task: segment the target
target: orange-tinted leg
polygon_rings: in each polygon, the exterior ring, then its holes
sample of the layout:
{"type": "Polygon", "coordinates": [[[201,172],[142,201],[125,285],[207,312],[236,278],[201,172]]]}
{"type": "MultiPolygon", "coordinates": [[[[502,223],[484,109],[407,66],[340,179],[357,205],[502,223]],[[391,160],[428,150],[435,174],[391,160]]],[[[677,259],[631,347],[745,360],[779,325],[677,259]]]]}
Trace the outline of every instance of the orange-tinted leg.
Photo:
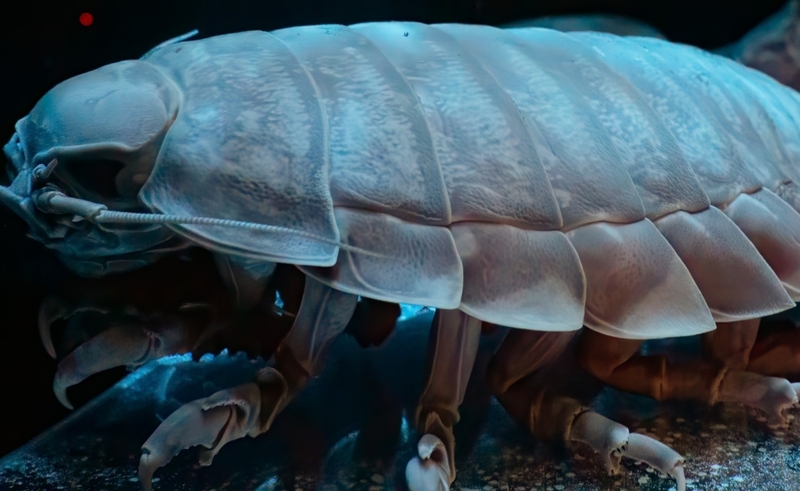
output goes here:
{"type": "Polygon", "coordinates": [[[694,362],[670,365],[664,356],[644,356],[637,354],[642,341],[612,338],[586,329],[579,343],[578,357],[582,367],[599,379],[620,390],[648,396],[660,401],[671,399],[694,399],[710,402],[736,402],[760,409],[768,414],[774,424],[786,424],[785,411],[797,402],[797,392],[787,380],[749,372],[741,369],[742,353],[750,353],[749,340],[754,338],[751,331],[752,325],[743,325],[728,333],[723,333],[706,346],[712,348],[710,352],[728,356],[727,361],[720,361],[711,356],[694,362]]]}
{"type": "Polygon", "coordinates": [[[588,445],[600,454],[608,471],[613,474],[617,473],[622,456],[646,462],[659,470],[676,478],[679,489],[684,489],[683,458],[667,446],[643,435],[631,434],[627,428],[596,413],[574,398],[564,394],[566,384],[563,378],[574,373],[570,364],[574,362],[569,351],[573,346],[572,341],[578,332],[543,332],[520,330],[511,330],[489,365],[488,380],[496,396],[512,418],[530,431],[540,440],[563,442],[577,441],[588,445]]]}

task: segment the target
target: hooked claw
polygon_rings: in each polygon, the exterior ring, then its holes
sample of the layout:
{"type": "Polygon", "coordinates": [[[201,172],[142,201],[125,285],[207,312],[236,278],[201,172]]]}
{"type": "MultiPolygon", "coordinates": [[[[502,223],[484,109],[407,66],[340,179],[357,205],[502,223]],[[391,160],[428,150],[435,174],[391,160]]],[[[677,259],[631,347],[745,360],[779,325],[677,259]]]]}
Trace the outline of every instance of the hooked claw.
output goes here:
{"type": "Polygon", "coordinates": [[[211,464],[213,458],[225,443],[248,435],[255,436],[259,430],[259,417],[261,410],[261,394],[258,386],[254,383],[247,383],[231,389],[220,391],[206,398],[196,400],[182,406],[165,419],[143,445],[138,474],[144,491],[152,491],[152,478],[156,470],[164,466],[183,450],[196,446],[206,447],[200,457],[200,464],[205,466],[211,464]]]}
{"type": "MultiPolygon", "coordinates": [[[[104,314],[108,314],[107,310],[99,307],[89,306],[75,306],[55,296],[47,296],[40,305],[37,322],[40,338],[46,351],[53,359],[57,359],[57,352],[52,337],[52,325],[57,321],[63,319],[68,319],[77,314],[90,311],[104,314]]],[[[80,339],[72,339],[73,342],[80,339]]]]}
{"type": "Polygon", "coordinates": [[[148,321],[132,318],[116,323],[74,350],[59,363],[53,386],[56,397],[66,408],[73,408],[67,397],[66,392],[68,388],[81,382],[92,375],[108,369],[120,366],[137,367],[156,359],[173,354],[182,354],[191,351],[199,338],[200,332],[182,317],[165,315],[148,321]]]}
{"type": "Polygon", "coordinates": [[[652,467],[676,479],[678,491],[685,491],[685,482],[683,466],[684,458],[664,444],[644,435],[629,432],[628,428],[592,411],[586,411],[577,417],[573,423],[570,432],[570,440],[584,442],[601,455],[610,474],[618,474],[622,456],[647,463],[652,467]]]}
{"type": "Polygon", "coordinates": [[[418,456],[409,461],[406,468],[406,480],[410,491],[449,491],[450,478],[449,473],[450,466],[448,460],[447,451],[443,442],[436,436],[429,434],[424,434],[418,442],[418,456]]]}
{"type": "Polygon", "coordinates": [[[452,427],[443,423],[437,412],[431,411],[426,416],[420,430],[425,433],[420,439],[417,446],[418,456],[410,460],[406,468],[406,480],[410,491],[450,491],[450,484],[456,479],[453,452],[455,443],[452,431],[452,427]]]}
{"type": "Polygon", "coordinates": [[[682,456],[666,445],[648,436],[636,433],[631,433],[628,438],[627,448],[623,452],[624,456],[635,460],[644,462],[663,473],[672,477],[677,481],[677,491],[685,491],[686,485],[683,466],[684,460],[682,456]]]}
{"type": "Polygon", "coordinates": [[[48,354],[55,360],[57,356],[52,339],[51,327],[54,322],[67,316],[72,313],[65,302],[56,297],[48,296],[42,302],[39,309],[38,318],[38,327],[40,338],[48,354]]]}
{"type": "Polygon", "coordinates": [[[765,412],[771,425],[778,426],[787,426],[791,418],[786,411],[798,405],[798,388],[785,379],[776,377],[768,377],[753,373],[736,370],[729,370],[720,383],[718,399],[721,402],[738,402],[761,410],[765,412]]]}

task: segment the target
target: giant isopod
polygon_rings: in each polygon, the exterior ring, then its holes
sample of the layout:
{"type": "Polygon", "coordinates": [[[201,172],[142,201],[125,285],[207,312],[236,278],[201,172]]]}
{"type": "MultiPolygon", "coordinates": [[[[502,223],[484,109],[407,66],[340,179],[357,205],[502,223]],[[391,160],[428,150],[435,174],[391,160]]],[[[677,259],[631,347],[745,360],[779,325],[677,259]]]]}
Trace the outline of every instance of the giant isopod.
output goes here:
{"type": "MultiPolygon", "coordinates": [[[[513,328],[491,362],[487,376],[496,397],[514,419],[540,439],[585,442],[600,453],[610,472],[618,468],[621,455],[644,461],[675,478],[684,490],[683,458],[667,446],[598,415],[565,392],[556,378],[537,376],[574,346],[581,366],[607,385],[660,400],[685,398],[747,404],[783,423],[786,409],[797,403],[797,387],[783,378],[800,368],[790,337],[753,350],[760,318],[793,307],[800,294],[800,97],[761,73],[701,50],[656,39],[467,25],[396,22],[298,27],[269,32],[250,32],[165,44],[141,59],[111,64],[56,85],[19,123],[5,150],[12,185],[0,188],[0,200],[28,222],[32,236],[52,249],[79,274],[96,277],[134,269],[191,246],[210,250],[241,299],[252,299],[281,263],[306,275],[299,309],[271,364],[251,382],[184,405],[165,420],[144,444],[138,475],[149,490],[153,473],[184,448],[202,444],[206,464],[229,441],[266,432],[277,415],[322,367],[326,348],[346,327],[361,299],[436,307],[424,386],[415,417],[419,455],[408,463],[406,477],[411,490],[447,490],[456,478],[453,430],[474,359],[482,322],[513,328]],[[679,366],[638,352],[642,340],[703,334],[708,350],[703,360],[679,366]]],[[[66,389],[96,368],[131,363],[131,353],[160,355],[181,344],[159,344],[130,326],[90,340],[63,360],[53,387],[66,404],[66,389]]],[[[42,330],[61,311],[50,303],[43,307],[42,330]]]]}

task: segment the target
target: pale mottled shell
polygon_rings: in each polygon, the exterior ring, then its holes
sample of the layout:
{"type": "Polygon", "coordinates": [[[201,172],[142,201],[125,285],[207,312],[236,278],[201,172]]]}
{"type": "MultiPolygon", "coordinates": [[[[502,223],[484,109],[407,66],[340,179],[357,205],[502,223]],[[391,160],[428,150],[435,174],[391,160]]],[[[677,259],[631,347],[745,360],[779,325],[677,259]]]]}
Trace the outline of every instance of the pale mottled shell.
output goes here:
{"type": "Polygon", "coordinates": [[[422,103],[446,185],[451,208],[453,222],[472,221],[501,223],[534,229],[559,229],[562,225],[561,215],[548,179],[527,126],[512,99],[473,56],[442,30],[417,23],[380,23],[352,26],[353,30],[365,36],[377,46],[410,84],[422,103]],[[410,38],[413,42],[397,42],[410,38]]]}
{"type": "Polygon", "coordinates": [[[173,214],[222,217],[283,227],[273,233],[194,226],[179,229],[209,248],[299,265],[309,274],[340,290],[395,302],[420,303],[448,309],[459,308],[480,319],[521,328],[548,330],[578,329],[582,323],[611,335],[633,339],[685,335],[713,330],[715,321],[766,315],[789,307],[784,287],[797,299],[800,254],[779,224],[800,222],[800,215],[769,191],[756,192],[763,186],[797,204],[800,104],[797,95],[764,77],[696,49],[660,41],[593,34],[567,34],[541,29],[503,30],[480,26],[377,23],[352,26],[318,26],[286,29],[272,33],[247,33],[176,45],[148,59],[171,76],[186,98],[142,198],[156,209],[173,214]],[[714,268],[743,269],[736,295],[726,295],[714,268]],[[708,204],[724,209],[732,222],[708,204]]]}
{"type": "Polygon", "coordinates": [[[711,207],[699,213],[676,212],[654,222],[687,267],[706,301],[716,322],[730,322],[761,317],[793,307],[794,303],[783,288],[777,276],[743,232],[717,208],[711,207]]]}
{"type": "Polygon", "coordinates": [[[526,121],[536,144],[562,214],[565,227],[570,228],[597,221],[630,222],[644,219],[645,211],[635,187],[622,162],[616,147],[604,129],[595,111],[587,105],[583,95],[584,86],[570,75],[568,67],[560,63],[556,54],[549,51],[545,45],[540,53],[538,46],[508,32],[487,27],[446,25],[438,27],[452,35],[475,55],[511,98],[526,121]]]}
{"type": "MultiPolygon", "coordinates": [[[[694,176],[712,204],[722,207],[743,192],[755,192],[762,184],[748,168],[735,146],[724,122],[706,96],[696,90],[687,90],[687,86],[692,87],[695,82],[676,76],[670,64],[653,52],[630,40],[597,33],[574,33],[574,37],[597,50],[603,61],[630,83],[637,87],[650,106],[677,141],[683,156],[694,172],[694,176]]],[[[649,165],[642,165],[643,168],[650,169],[649,165]]]]}
{"type": "Polygon", "coordinates": [[[284,42],[295,55],[311,77],[326,111],[329,132],[330,180],[331,195],[335,204],[383,212],[425,223],[445,225],[450,223],[450,207],[437,156],[423,110],[413,89],[377,47],[353,30],[340,26],[309,26],[276,31],[275,35],[284,42]]]}
{"type": "Polygon", "coordinates": [[[229,253],[254,256],[269,260],[328,265],[336,261],[338,236],[329,189],[329,151],[325,115],[315,88],[293,54],[270,33],[250,32],[178,44],[173,48],[156,52],[148,61],[165,70],[183,93],[183,102],[177,118],[166,136],[154,170],[140,193],[141,200],[156,210],[172,215],[214,217],[273,225],[312,234],[328,242],[279,231],[267,232],[238,228],[179,225],[178,231],[206,246],[229,253]]]}
{"type": "Polygon", "coordinates": [[[800,300],[800,215],[786,203],[768,190],[764,189],[751,195],[741,195],[724,211],[752,242],[766,261],[781,280],[792,299],[796,301],[800,300]]]}
{"type": "Polygon", "coordinates": [[[630,224],[595,223],[572,230],[567,234],[578,253],[586,273],[587,283],[587,296],[585,326],[607,335],[622,338],[644,339],[691,335],[714,330],[715,324],[702,295],[686,267],[666,240],[648,219],[630,224]]]}
{"type": "Polygon", "coordinates": [[[708,208],[709,202],[669,128],[648,103],[643,94],[648,87],[639,80],[619,73],[592,47],[569,35],[541,30],[510,31],[530,43],[538,58],[549,60],[548,66],[554,65],[579,86],[583,102],[595,115],[616,149],[621,163],[629,174],[643,203],[647,217],[653,219],[678,210],[697,211],[708,208]]]}

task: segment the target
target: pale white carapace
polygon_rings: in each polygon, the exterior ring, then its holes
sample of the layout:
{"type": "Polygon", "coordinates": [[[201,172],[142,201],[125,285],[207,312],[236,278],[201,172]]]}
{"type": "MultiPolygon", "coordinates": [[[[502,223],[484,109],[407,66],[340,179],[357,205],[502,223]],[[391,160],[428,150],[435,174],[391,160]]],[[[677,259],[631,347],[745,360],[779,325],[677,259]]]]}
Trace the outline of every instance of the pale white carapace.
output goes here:
{"type": "Polygon", "coordinates": [[[756,72],[693,48],[652,39],[534,29],[502,30],[484,26],[379,23],[350,26],[318,26],[236,34],[165,46],[142,60],[113,64],[59,84],[17,126],[17,133],[6,148],[16,178],[3,200],[29,219],[35,234],[85,273],[99,274],[141,265],[146,252],[173,250],[175,237],[231,256],[294,264],[335,289],[382,300],[460,309],[481,320],[523,329],[573,330],[586,326],[617,337],[648,338],[696,334],[713,329],[715,321],[763,316],[792,306],[800,291],[796,183],[800,177],[800,103],[797,94],[756,72]],[[65,214],[86,218],[80,227],[56,218],[65,214]]]}

